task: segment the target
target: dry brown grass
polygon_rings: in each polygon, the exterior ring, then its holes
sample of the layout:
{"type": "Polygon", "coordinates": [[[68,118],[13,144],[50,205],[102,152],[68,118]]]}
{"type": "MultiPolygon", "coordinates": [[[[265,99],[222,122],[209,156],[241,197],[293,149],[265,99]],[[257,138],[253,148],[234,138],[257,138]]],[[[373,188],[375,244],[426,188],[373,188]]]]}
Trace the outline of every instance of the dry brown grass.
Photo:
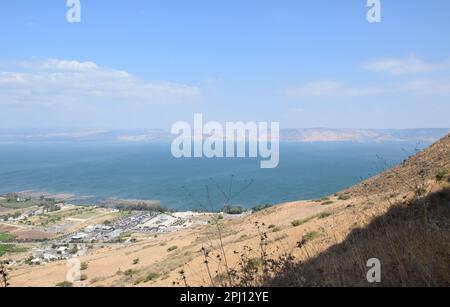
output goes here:
{"type": "Polygon", "coordinates": [[[269,286],[370,286],[366,278],[368,269],[366,265],[368,260],[372,258],[378,258],[382,265],[382,282],[377,286],[450,286],[449,250],[450,232],[449,222],[450,218],[450,189],[445,189],[411,203],[394,205],[386,214],[376,218],[366,227],[353,230],[343,242],[332,247],[305,262],[285,261],[274,268],[273,277],[262,284],[269,286]]]}

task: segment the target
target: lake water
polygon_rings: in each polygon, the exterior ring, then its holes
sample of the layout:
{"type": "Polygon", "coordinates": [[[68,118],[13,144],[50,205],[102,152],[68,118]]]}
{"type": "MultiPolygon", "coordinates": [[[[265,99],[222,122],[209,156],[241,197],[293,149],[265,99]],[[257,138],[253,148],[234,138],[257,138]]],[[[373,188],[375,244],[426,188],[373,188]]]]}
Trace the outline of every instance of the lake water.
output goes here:
{"type": "Polygon", "coordinates": [[[95,196],[88,202],[93,203],[109,197],[128,199],[138,199],[159,200],[169,208],[180,210],[221,208],[224,200],[223,194],[230,194],[234,196],[230,203],[250,207],[260,204],[276,204],[288,201],[316,198],[332,194],[380,172],[385,168],[380,156],[391,165],[397,164],[414,153],[415,143],[281,143],[279,168],[273,169],[260,169],[259,159],[176,159],[172,157],[169,144],[89,143],[44,143],[0,145],[0,193],[28,190],[95,196]]]}

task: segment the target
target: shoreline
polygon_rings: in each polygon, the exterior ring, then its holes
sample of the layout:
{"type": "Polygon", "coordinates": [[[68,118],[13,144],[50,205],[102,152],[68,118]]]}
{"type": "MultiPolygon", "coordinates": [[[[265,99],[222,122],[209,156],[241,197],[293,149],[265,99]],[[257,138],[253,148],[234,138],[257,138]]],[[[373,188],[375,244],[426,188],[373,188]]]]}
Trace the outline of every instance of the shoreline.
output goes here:
{"type": "MultiPolygon", "coordinates": [[[[160,200],[148,199],[128,199],[109,197],[102,198],[92,195],[78,195],[67,193],[58,193],[42,192],[34,190],[25,190],[21,191],[9,192],[0,194],[0,208],[7,208],[2,206],[2,203],[8,199],[8,195],[15,195],[17,199],[10,202],[18,204],[12,208],[8,208],[20,210],[29,207],[25,204],[30,201],[47,200],[51,200],[56,204],[61,204],[86,207],[92,207],[116,209],[123,211],[156,211],[164,213],[183,213],[187,212],[206,213],[223,213],[222,208],[217,210],[210,210],[199,208],[185,209],[181,210],[171,208],[162,204],[160,200]],[[94,202],[88,201],[93,199],[97,199],[94,202]],[[23,203],[23,208],[19,205],[23,203]]],[[[244,211],[251,211],[256,208],[267,206],[269,204],[259,204],[250,208],[239,205],[229,205],[228,208],[240,208],[244,211]]],[[[281,204],[299,200],[289,200],[274,204],[269,205],[271,206],[276,206],[281,204]]]]}

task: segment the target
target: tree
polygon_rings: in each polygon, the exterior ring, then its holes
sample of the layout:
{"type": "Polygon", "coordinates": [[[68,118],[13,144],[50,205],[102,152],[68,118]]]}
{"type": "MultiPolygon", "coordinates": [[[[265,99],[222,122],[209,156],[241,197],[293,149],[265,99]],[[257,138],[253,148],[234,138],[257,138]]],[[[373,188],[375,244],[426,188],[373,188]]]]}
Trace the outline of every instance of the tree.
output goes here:
{"type": "Polygon", "coordinates": [[[8,273],[6,267],[3,263],[0,263],[0,287],[4,287],[5,288],[9,286],[8,277],[8,273]]]}
{"type": "Polygon", "coordinates": [[[15,193],[8,193],[6,197],[7,197],[7,201],[9,202],[13,202],[17,201],[18,197],[19,196],[15,193]]]}

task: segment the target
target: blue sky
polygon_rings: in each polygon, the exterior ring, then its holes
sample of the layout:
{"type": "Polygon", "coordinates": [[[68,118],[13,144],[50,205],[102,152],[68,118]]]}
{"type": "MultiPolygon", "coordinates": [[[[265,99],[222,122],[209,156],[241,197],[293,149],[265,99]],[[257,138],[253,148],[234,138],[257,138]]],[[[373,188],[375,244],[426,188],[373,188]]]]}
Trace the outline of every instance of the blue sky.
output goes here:
{"type": "Polygon", "coordinates": [[[0,5],[0,110],[3,114],[0,129],[45,128],[117,128],[168,128],[177,120],[191,121],[194,113],[203,113],[206,120],[223,121],[279,121],[282,128],[322,127],[339,128],[409,128],[450,126],[450,2],[446,0],[382,0],[382,22],[374,24],[366,21],[366,0],[277,0],[195,0],[190,1],[174,0],[81,0],[82,23],[67,23],[65,0],[1,0],[0,5]]]}

